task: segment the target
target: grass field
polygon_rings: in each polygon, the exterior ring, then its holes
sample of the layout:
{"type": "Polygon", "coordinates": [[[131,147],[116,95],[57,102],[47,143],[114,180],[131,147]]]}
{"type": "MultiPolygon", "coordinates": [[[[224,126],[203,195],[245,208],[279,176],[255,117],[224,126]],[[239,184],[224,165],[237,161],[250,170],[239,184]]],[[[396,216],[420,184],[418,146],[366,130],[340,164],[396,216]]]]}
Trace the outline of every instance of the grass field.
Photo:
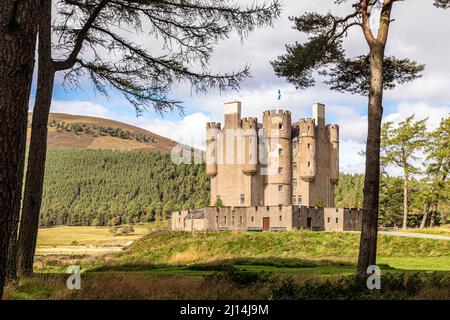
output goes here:
{"type": "Polygon", "coordinates": [[[133,226],[134,233],[127,235],[119,234],[113,235],[107,227],[77,226],[62,226],[50,228],[43,228],[39,230],[38,237],[38,241],[36,253],[40,255],[91,255],[102,254],[121,251],[123,247],[130,245],[150,232],[159,228],[166,228],[166,223],[155,223],[151,224],[138,224],[133,226]]]}
{"type": "Polygon", "coordinates": [[[36,274],[29,278],[22,279],[18,287],[6,289],[6,299],[269,299],[331,299],[370,299],[374,298],[391,299],[450,299],[450,241],[441,240],[380,235],[378,243],[378,264],[382,269],[383,289],[377,293],[368,293],[364,284],[353,278],[360,234],[302,231],[275,233],[231,232],[227,231],[196,233],[167,231],[167,225],[149,224],[135,226],[136,235],[112,237],[107,228],[85,227],[62,227],[39,230],[39,248],[52,248],[57,251],[65,247],[84,247],[98,249],[111,248],[112,240],[122,251],[118,253],[92,254],[53,254],[39,255],[36,260],[36,274]],[[75,292],[66,289],[64,273],[68,265],[80,265],[82,269],[82,290],[75,292]],[[136,241],[130,246],[123,247],[130,241],[136,241]],[[79,245],[73,246],[74,240],[79,245]]]}

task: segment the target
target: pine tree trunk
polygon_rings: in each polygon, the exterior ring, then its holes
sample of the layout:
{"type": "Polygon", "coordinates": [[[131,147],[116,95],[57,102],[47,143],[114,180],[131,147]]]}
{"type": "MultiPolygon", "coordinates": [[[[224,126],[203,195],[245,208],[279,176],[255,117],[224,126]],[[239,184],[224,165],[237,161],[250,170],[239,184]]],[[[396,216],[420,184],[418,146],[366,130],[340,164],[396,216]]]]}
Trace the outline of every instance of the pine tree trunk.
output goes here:
{"type": "Polygon", "coordinates": [[[384,54],[384,47],[377,45],[371,49],[370,57],[371,79],[371,86],[369,95],[368,112],[368,131],[366,149],[366,157],[365,174],[363,194],[364,195],[362,225],[359,254],[357,268],[357,275],[364,276],[369,265],[375,265],[376,259],[378,224],[379,191],[380,183],[380,157],[381,125],[383,109],[382,105],[383,89],[383,75],[382,71],[384,54]]]}
{"type": "Polygon", "coordinates": [[[425,207],[424,214],[421,222],[420,229],[424,229],[426,225],[426,223],[428,219],[431,203],[432,202],[427,202],[426,206],[425,207]]]}
{"type": "Polygon", "coordinates": [[[33,273],[33,265],[36,246],[43,187],[47,146],[47,133],[48,119],[51,103],[55,71],[54,72],[53,61],[51,55],[51,0],[44,0],[41,8],[43,12],[40,23],[39,30],[39,55],[38,80],[36,96],[36,100],[33,112],[32,128],[27,169],[22,216],[21,220],[18,244],[18,273],[21,275],[33,273]]]}
{"type": "MultiPolygon", "coordinates": [[[[18,235],[18,229],[20,217],[21,201],[18,201],[15,205],[13,212],[14,216],[12,220],[11,229],[11,236],[8,249],[7,261],[6,280],[6,284],[10,286],[15,286],[18,280],[17,277],[17,257],[18,235]]],[[[24,169],[24,165],[25,159],[21,157],[21,161],[19,165],[19,185],[20,194],[22,197],[23,183],[24,169]]]]}
{"type": "Polygon", "coordinates": [[[24,161],[26,139],[28,104],[33,74],[37,27],[36,0],[10,1],[0,1],[0,155],[0,285],[0,298],[2,297],[7,267],[8,250],[12,234],[11,229],[20,205],[21,195],[21,165],[24,161]]]}
{"type": "Polygon", "coordinates": [[[407,229],[408,215],[408,182],[409,178],[408,173],[406,168],[404,168],[404,188],[403,192],[404,196],[403,203],[403,220],[402,229],[405,230],[407,229]]]}

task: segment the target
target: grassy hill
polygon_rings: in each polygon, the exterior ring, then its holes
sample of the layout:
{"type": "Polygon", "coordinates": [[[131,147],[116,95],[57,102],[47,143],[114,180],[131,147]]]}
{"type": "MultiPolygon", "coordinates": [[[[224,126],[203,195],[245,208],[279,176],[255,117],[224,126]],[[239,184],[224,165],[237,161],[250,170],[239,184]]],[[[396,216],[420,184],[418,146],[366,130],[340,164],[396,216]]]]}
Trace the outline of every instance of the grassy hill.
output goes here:
{"type": "MultiPolygon", "coordinates": [[[[48,138],[48,144],[49,148],[66,148],[89,149],[101,149],[131,151],[152,151],[157,150],[163,152],[170,152],[177,142],[138,127],[112,120],[95,117],[65,114],[61,113],[51,113],[49,117],[48,138]]],[[[29,113],[29,119],[28,142],[31,132],[31,123],[32,113],[29,113]]]]}
{"type": "MultiPolygon", "coordinates": [[[[358,255],[359,239],[359,233],[344,233],[301,231],[284,232],[280,233],[234,232],[230,231],[197,233],[160,231],[151,233],[136,243],[128,250],[115,258],[114,264],[171,264],[175,265],[213,263],[232,261],[253,261],[254,266],[258,264],[291,267],[301,266],[307,262],[314,264],[318,262],[325,265],[354,264],[358,255]]],[[[379,235],[378,248],[379,263],[385,264],[392,268],[408,270],[443,270],[450,271],[450,241],[414,238],[399,237],[379,235]]]]}

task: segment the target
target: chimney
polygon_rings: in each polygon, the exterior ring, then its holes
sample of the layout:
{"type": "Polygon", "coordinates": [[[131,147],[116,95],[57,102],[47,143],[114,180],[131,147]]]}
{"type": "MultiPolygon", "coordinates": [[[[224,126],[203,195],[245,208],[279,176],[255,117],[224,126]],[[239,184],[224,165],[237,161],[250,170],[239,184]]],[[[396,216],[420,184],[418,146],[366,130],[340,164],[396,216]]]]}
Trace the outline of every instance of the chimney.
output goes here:
{"type": "Polygon", "coordinates": [[[316,103],[314,104],[313,105],[313,117],[315,120],[315,125],[318,126],[325,126],[325,105],[320,103],[316,103]]]}
{"type": "Polygon", "coordinates": [[[233,101],[235,102],[229,102],[224,104],[224,116],[225,120],[224,127],[231,128],[236,128],[240,127],[241,115],[241,102],[237,101],[233,101]]]}

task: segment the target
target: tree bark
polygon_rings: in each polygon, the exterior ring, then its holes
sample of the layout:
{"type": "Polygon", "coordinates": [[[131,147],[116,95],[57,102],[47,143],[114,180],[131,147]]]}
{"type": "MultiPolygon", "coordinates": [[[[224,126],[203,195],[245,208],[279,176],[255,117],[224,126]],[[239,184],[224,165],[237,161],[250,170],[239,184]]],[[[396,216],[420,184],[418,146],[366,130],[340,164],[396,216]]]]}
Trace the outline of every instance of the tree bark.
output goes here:
{"type": "Polygon", "coordinates": [[[403,194],[404,192],[403,207],[403,220],[402,229],[405,230],[407,229],[408,215],[408,184],[409,176],[406,167],[404,169],[404,187],[403,194]]]}
{"type": "Polygon", "coordinates": [[[20,226],[18,245],[17,264],[19,275],[27,275],[33,273],[33,266],[39,222],[39,216],[41,207],[46,158],[47,142],[48,119],[52,98],[54,78],[55,73],[51,53],[51,0],[43,0],[41,9],[42,13],[39,29],[38,66],[38,79],[36,97],[33,113],[31,138],[30,143],[22,215],[20,226]]]}
{"type": "Polygon", "coordinates": [[[381,123],[383,110],[382,105],[383,85],[382,70],[382,66],[384,55],[384,48],[377,47],[372,50],[370,55],[371,73],[371,89],[369,94],[368,115],[368,132],[366,148],[366,161],[364,185],[363,193],[364,197],[363,204],[362,231],[361,229],[360,248],[357,269],[357,274],[362,276],[365,275],[368,267],[376,263],[377,236],[378,228],[379,187],[380,185],[380,161],[381,123]]]}
{"type": "Polygon", "coordinates": [[[0,286],[0,298],[2,297],[7,267],[8,251],[12,234],[12,227],[14,223],[21,198],[21,164],[24,162],[28,111],[28,104],[33,74],[37,27],[37,5],[35,0],[28,0],[18,1],[6,0],[0,2],[0,155],[0,286]]]}
{"type": "Polygon", "coordinates": [[[356,271],[356,276],[365,276],[369,266],[376,264],[378,226],[379,202],[380,176],[380,159],[381,125],[383,110],[382,102],[383,96],[383,63],[385,51],[389,30],[391,13],[393,2],[392,0],[384,0],[384,4],[381,11],[380,23],[377,36],[375,39],[370,29],[369,16],[367,12],[368,4],[368,0],[363,0],[361,5],[362,7],[363,33],[370,48],[370,86],[368,108],[368,127],[366,149],[366,157],[364,187],[363,192],[364,197],[363,202],[363,210],[362,225],[360,241],[360,246],[356,271]]]}
{"type": "MultiPolygon", "coordinates": [[[[20,199],[15,205],[13,212],[13,217],[11,227],[11,236],[8,249],[7,260],[7,268],[5,278],[6,285],[13,286],[17,285],[17,256],[18,234],[18,227],[20,218],[21,202],[20,199]]],[[[21,157],[19,165],[19,175],[18,179],[19,184],[20,196],[22,196],[23,184],[24,169],[24,165],[25,159],[21,157]]]]}
{"type": "Polygon", "coordinates": [[[431,203],[431,199],[428,203],[427,201],[425,208],[423,217],[421,222],[420,229],[424,229],[426,225],[426,223],[428,219],[431,203]]]}

